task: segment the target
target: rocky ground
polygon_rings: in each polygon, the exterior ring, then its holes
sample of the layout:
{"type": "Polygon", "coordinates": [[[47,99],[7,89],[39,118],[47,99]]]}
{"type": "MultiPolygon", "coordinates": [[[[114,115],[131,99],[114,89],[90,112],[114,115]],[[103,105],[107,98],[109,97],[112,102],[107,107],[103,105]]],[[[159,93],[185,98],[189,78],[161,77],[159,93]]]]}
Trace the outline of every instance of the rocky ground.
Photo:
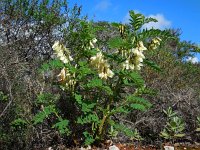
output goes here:
{"type": "Polygon", "coordinates": [[[86,147],[82,147],[66,148],[66,147],[62,145],[56,147],[49,147],[44,150],[200,150],[200,144],[198,143],[193,144],[187,143],[176,143],[172,145],[173,144],[164,143],[166,144],[161,144],[160,146],[156,146],[152,145],[145,146],[130,144],[125,144],[118,143],[114,144],[110,144],[112,145],[107,144],[103,144],[101,147],[90,146],[86,147]]]}

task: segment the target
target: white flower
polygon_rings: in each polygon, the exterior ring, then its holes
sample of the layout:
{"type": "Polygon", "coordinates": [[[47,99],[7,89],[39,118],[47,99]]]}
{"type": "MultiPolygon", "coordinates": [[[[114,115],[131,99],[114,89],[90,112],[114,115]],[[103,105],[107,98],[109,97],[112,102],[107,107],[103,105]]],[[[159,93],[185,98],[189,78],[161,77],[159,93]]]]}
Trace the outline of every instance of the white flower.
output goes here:
{"type": "Polygon", "coordinates": [[[139,56],[135,57],[134,63],[135,61],[135,63],[139,63],[143,62],[143,58],[141,57],[137,57],[139,56]]]}
{"type": "Polygon", "coordinates": [[[90,48],[89,46],[89,50],[91,48],[95,48],[94,44],[97,42],[97,39],[95,38],[93,39],[89,42],[90,48]]]}
{"type": "Polygon", "coordinates": [[[129,70],[134,70],[135,66],[132,62],[131,64],[131,61],[129,57],[122,65],[122,68],[127,70],[131,69],[129,70]]]}
{"type": "Polygon", "coordinates": [[[60,59],[64,64],[65,62],[65,64],[69,62],[69,61],[65,56],[61,56],[60,59]]]}
{"type": "Polygon", "coordinates": [[[109,68],[107,71],[108,77],[112,78],[114,75],[114,74],[109,68]]]}
{"type": "Polygon", "coordinates": [[[97,41],[97,39],[95,37],[92,41],[92,43],[96,43],[97,41]]]}
{"type": "Polygon", "coordinates": [[[122,64],[123,68],[124,69],[129,70],[130,67],[129,60],[127,60],[122,64]]]}
{"type": "Polygon", "coordinates": [[[61,51],[59,51],[55,54],[57,54],[57,57],[63,57],[63,52],[61,51]]]}
{"type": "Polygon", "coordinates": [[[100,74],[99,72],[99,77],[102,79],[107,79],[107,74],[103,72],[101,72],[100,74]]]}
{"type": "Polygon", "coordinates": [[[149,47],[149,48],[155,50],[153,49],[157,49],[157,48],[160,44],[161,40],[162,41],[159,37],[155,37],[157,38],[152,39],[151,43],[149,47]]]}
{"type": "Polygon", "coordinates": [[[71,75],[67,69],[68,68],[63,68],[59,74],[58,76],[57,74],[58,80],[62,85],[65,85],[65,88],[72,89],[74,89],[75,83],[76,85],[75,74],[71,75]]]}
{"type": "Polygon", "coordinates": [[[141,51],[140,53],[139,49],[135,48],[133,52],[133,54],[137,56],[138,55],[140,55],[141,51]]]}
{"type": "Polygon", "coordinates": [[[114,75],[114,74],[110,69],[110,65],[106,62],[108,61],[104,60],[103,55],[101,52],[98,52],[96,55],[90,58],[90,62],[92,66],[96,68],[99,74],[99,77],[102,79],[107,79],[108,77],[112,78],[114,75]]]}
{"type": "Polygon", "coordinates": [[[144,65],[142,63],[138,63],[135,67],[136,70],[141,70],[141,67],[144,65]]]}
{"type": "Polygon", "coordinates": [[[112,78],[114,75],[114,73],[109,69],[106,70],[106,71],[99,73],[99,77],[102,79],[107,79],[108,77],[112,78]]]}
{"type": "Polygon", "coordinates": [[[162,40],[158,37],[153,39],[152,38],[152,42],[155,44],[160,45],[160,43],[162,40]]]}
{"type": "Polygon", "coordinates": [[[60,44],[59,41],[56,41],[52,47],[55,52],[55,53],[60,60],[64,63],[70,63],[68,62],[73,60],[73,59],[70,55],[69,49],[65,48],[64,45],[60,44]],[[66,52],[66,56],[65,54],[66,52]]]}
{"type": "Polygon", "coordinates": [[[63,82],[65,80],[66,76],[65,68],[64,67],[58,75],[57,74],[58,80],[59,82],[63,82]]]}
{"type": "Polygon", "coordinates": [[[133,70],[139,70],[142,68],[140,67],[144,65],[142,63],[143,61],[143,60],[145,57],[143,53],[144,50],[147,50],[146,46],[145,48],[142,41],[139,41],[136,48],[132,48],[130,51],[128,55],[129,55],[125,62],[123,62],[122,67],[123,69],[130,70],[128,69],[133,70]]]}
{"type": "Polygon", "coordinates": [[[99,66],[99,64],[104,63],[103,56],[101,52],[98,52],[96,55],[90,58],[92,66],[93,66],[98,68],[99,66]]]}
{"type": "Polygon", "coordinates": [[[69,60],[72,61],[73,61],[73,59],[69,54],[69,60]]]}
{"type": "Polygon", "coordinates": [[[139,41],[138,43],[138,47],[137,47],[140,51],[147,50],[146,46],[145,48],[142,41],[139,41]]]}
{"type": "Polygon", "coordinates": [[[90,48],[95,48],[94,44],[93,44],[91,40],[90,42],[89,45],[90,43],[90,48]]]}
{"type": "Polygon", "coordinates": [[[56,41],[52,47],[53,49],[57,50],[59,46],[59,41],[56,41]]]}

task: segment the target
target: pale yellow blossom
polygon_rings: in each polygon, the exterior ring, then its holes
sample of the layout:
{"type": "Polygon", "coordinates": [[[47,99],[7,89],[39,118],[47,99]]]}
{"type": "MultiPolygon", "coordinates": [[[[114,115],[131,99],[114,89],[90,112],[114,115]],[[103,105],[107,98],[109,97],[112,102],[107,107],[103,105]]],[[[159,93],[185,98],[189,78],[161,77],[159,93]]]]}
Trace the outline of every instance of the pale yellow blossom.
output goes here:
{"type": "Polygon", "coordinates": [[[89,49],[94,48],[96,47],[94,45],[97,41],[97,39],[96,38],[92,39],[89,43],[90,47],[89,45],[89,49]]]}
{"type": "Polygon", "coordinates": [[[106,71],[105,69],[104,72],[100,72],[99,75],[100,78],[103,79],[107,79],[108,77],[112,78],[114,75],[114,74],[108,67],[106,71]]]}
{"type": "Polygon", "coordinates": [[[64,45],[60,44],[59,40],[58,42],[57,40],[52,47],[55,53],[60,60],[64,63],[68,63],[74,59],[70,56],[69,48],[68,50],[65,46],[64,48],[64,45]]]}
{"type": "Polygon", "coordinates": [[[122,64],[122,68],[127,70],[131,69],[129,70],[140,70],[141,68],[142,65],[143,67],[142,61],[143,63],[143,59],[145,59],[145,57],[143,53],[144,50],[148,50],[147,49],[144,45],[142,41],[140,41],[137,43],[137,47],[135,48],[130,49],[130,51],[128,51],[128,56],[124,62],[122,64]]]}
{"type": "Polygon", "coordinates": [[[133,70],[134,68],[134,64],[130,63],[130,59],[127,59],[122,65],[123,69],[130,70],[128,69],[133,70]]]}
{"type": "Polygon", "coordinates": [[[71,75],[68,70],[67,68],[63,68],[59,74],[57,75],[58,79],[59,82],[63,85],[65,85],[65,88],[73,90],[76,83],[75,76],[75,74],[71,75]]]}
{"type": "Polygon", "coordinates": [[[108,77],[112,78],[114,75],[114,74],[110,69],[110,65],[106,62],[108,61],[104,60],[102,52],[98,52],[96,55],[90,58],[90,62],[93,67],[96,68],[99,74],[99,77],[102,79],[107,79],[108,77]]]}
{"type": "Polygon", "coordinates": [[[146,46],[145,48],[142,41],[139,41],[137,45],[138,50],[141,51],[147,50],[146,46]]]}
{"type": "Polygon", "coordinates": [[[149,49],[153,49],[153,50],[158,48],[158,46],[159,46],[161,41],[163,41],[158,37],[154,38],[153,38],[149,46],[149,49]]]}

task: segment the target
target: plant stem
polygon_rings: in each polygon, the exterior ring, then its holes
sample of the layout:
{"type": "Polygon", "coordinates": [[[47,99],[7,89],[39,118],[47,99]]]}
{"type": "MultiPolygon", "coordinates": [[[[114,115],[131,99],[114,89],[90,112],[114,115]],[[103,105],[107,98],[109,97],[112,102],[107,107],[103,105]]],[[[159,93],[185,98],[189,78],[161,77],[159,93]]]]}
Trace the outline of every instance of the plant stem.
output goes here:
{"type": "Polygon", "coordinates": [[[103,114],[103,120],[102,118],[101,123],[99,127],[98,134],[101,140],[102,138],[104,125],[105,125],[108,118],[112,115],[110,111],[110,107],[113,102],[114,99],[117,94],[117,92],[120,87],[119,85],[121,80],[121,77],[119,77],[116,85],[113,90],[114,91],[114,95],[112,96],[110,96],[108,106],[107,104],[107,109],[105,114],[103,114]]]}
{"type": "Polygon", "coordinates": [[[99,131],[98,132],[100,133],[98,133],[100,137],[100,140],[102,138],[103,128],[104,125],[107,119],[107,115],[104,115],[104,116],[99,127],[99,131]]]}

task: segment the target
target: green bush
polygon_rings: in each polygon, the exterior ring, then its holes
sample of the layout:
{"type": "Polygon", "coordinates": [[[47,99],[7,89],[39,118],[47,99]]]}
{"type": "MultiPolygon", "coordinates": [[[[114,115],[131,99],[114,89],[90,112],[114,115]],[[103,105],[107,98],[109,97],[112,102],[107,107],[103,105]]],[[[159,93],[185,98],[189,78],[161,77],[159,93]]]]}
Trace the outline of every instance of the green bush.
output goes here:
{"type": "MultiPolygon", "coordinates": [[[[56,117],[53,127],[57,127],[61,134],[66,132],[69,136],[70,123],[80,127],[85,138],[84,143],[85,145],[89,145],[95,142],[97,143],[109,137],[109,129],[116,134],[120,131],[124,133],[132,139],[138,140],[142,139],[136,129],[130,129],[112,117],[118,114],[129,114],[132,110],[145,111],[152,106],[146,99],[140,97],[143,93],[147,94],[152,92],[145,87],[145,82],[140,74],[143,64],[144,63],[155,69],[159,68],[152,62],[145,58],[144,54],[147,49],[144,45],[147,45],[149,50],[152,49],[156,49],[160,44],[163,41],[170,37],[170,33],[167,31],[153,30],[141,30],[142,25],[149,22],[157,20],[150,18],[145,18],[142,14],[138,14],[133,11],[130,11],[130,25],[124,25],[116,23],[112,24],[114,28],[119,29],[119,34],[111,39],[107,40],[108,49],[103,50],[99,49],[98,45],[101,44],[96,38],[95,33],[103,28],[94,25],[90,22],[79,20],[80,24],[79,30],[68,33],[71,39],[72,40],[80,42],[70,47],[66,47],[67,40],[60,41],[56,41],[52,48],[54,49],[54,53],[57,57],[57,59],[49,61],[50,62],[42,65],[42,71],[46,71],[54,69],[61,69],[61,73],[57,75],[58,85],[68,97],[65,101],[71,101],[75,106],[74,112],[69,112],[77,115],[75,120],[71,120],[63,116],[56,104],[52,105],[46,106],[33,118],[34,124],[41,123],[47,118],[52,115],[56,117]]],[[[71,135],[74,135],[73,131],[71,131],[71,135]]],[[[48,97],[45,101],[49,101],[48,97]]]]}

